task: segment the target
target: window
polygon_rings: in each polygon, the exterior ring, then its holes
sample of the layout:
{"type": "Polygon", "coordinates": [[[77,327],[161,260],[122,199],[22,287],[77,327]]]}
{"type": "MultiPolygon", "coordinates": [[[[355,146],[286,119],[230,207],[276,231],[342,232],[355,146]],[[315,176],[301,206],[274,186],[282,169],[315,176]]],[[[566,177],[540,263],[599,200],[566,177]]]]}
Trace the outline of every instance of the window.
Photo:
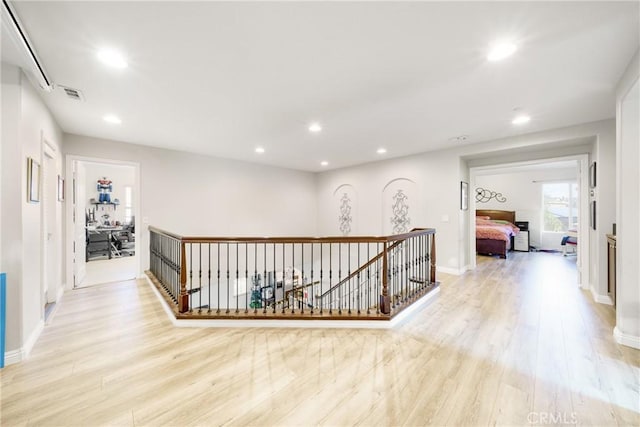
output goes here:
{"type": "Polygon", "coordinates": [[[125,224],[130,224],[132,219],[133,214],[132,195],[132,187],[126,185],[125,190],[125,205],[124,203],[125,211],[125,224]]]}
{"type": "Polygon", "coordinates": [[[579,196],[577,183],[573,182],[544,183],[542,188],[543,198],[544,219],[543,222],[544,226],[543,230],[549,232],[564,232],[570,229],[576,229],[578,224],[579,216],[579,196]]]}

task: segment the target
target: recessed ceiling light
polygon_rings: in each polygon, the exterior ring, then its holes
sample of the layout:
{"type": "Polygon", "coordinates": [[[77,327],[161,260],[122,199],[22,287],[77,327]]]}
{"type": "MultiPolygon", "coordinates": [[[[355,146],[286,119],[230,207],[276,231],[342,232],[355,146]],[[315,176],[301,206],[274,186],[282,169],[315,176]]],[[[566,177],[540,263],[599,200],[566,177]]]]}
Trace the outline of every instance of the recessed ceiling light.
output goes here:
{"type": "Polygon", "coordinates": [[[255,152],[259,154],[263,154],[265,151],[266,150],[262,147],[257,147],[256,149],[255,147],[255,152]]]}
{"type": "Polygon", "coordinates": [[[518,116],[512,120],[512,124],[517,125],[528,123],[530,121],[530,117],[526,115],[521,115],[519,116],[518,116]]]}
{"type": "Polygon", "coordinates": [[[321,164],[321,166],[326,167],[324,166],[328,166],[329,162],[328,164],[328,161],[323,161],[319,164],[321,164]]]}
{"type": "Polygon", "coordinates": [[[98,52],[97,56],[99,60],[105,64],[114,68],[122,69],[127,67],[128,65],[126,61],[122,55],[118,51],[111,49],[103,49],[98,52]]]}
{"type": "Polygon", "coordinates": [[[379,148],[377,151],[378,154],[384,154],[388,151],[384,148],[379,148]]]}
{"type": "Polygon", "coordinates": [[[122,123],[121,119],[114,115],[111,114],[103,116],[103,120],[105,121],[112,124],[120,124],[122,123]]]}
{"type": "Polygon", "coordinates": [[[317,133],[321,131],[322,129],[321,125],[318,123],[313,123],[308,127],[309,131],[313,133],[317,133]]]}
{"type": "Polygon", "coordinates": [[[510,56],[517,50],[517,46],[515,44],[508,42],[503,42],[505,43],[500,43],[493,46],[486,58],[490,61],[498,61],[510,56]]]}

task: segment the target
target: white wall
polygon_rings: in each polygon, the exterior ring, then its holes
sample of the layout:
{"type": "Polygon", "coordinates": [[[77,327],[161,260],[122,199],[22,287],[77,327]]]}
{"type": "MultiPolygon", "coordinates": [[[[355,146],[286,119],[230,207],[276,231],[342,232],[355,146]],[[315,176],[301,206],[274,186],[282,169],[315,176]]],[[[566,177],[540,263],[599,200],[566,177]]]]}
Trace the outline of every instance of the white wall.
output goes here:
{"type": "Polygon", "coordinates": [[[617,342],[640,349],[640,252],[637,245],[640,240],[640,175],[638,168],[640,161],[640,91],[638,84],[640,73],[640,51],[637,51],[619,83],[617,91],[617,155],[616,159],[617,171],[616,178],[617,208],[617,300],[616,323],[614,334],[617,342]]]}
{"type": "Polygon", "coordinates": [[[136,217],[136,237],[140,242],[143,270],[148,269],[149,260],[147,224],[187,236],[307,236],[316,234],[316,203],[314,174],[310,173],[204,156],[169,150],[66,134],[64,138],[64,153],[70,155],[138,163],[140,167],[140,218],[136,217]]]}
{"type": "MultiPolygon", "coordinates": [[[[46,139],[59,156],[62,134],[58,125],[26,77],[15,67],[2,63],[2,210],[2,240],[3,254],[0,269],[8,273],[7,320],[7,363],[17,362],[28,354],[43,325],[42,273],[42,241],[41,237],[42,216],[40,203],[27,203],[26,196],[27,174],[27,158],[32,157],[42,165],[42,142],[46,139]]],[[[51,231],[61,234],[61,205],[56,205],[56,225],[51,231]]],[[[56,251],[59,258],[51,262],[62,263],[62,246],[56,251]]],[[[58,156],[57,173],[61,174],[61,163],[58,156]]]]}
{"type": "Polygon", "coordinates": [[[85,168],[86,209],[96,209],[96,219],[100,220],[103,214],[110,214],[110,221],[119,221],[124,224],[125,216],[125,187],[132,187],[132,203],[135,208],[135,168],[131,166],[124,166],[91,162],[84,162],[85,168]],[[99,193],[97,190],[97,180],[105,177],[112,181],[112,191],[110,194],[112,201],[118,198],[120,206],[106,205],[97,206],[88,203],[92,199],[99,200],[99,193]]]}
{"type": "MultiPolygon", "coordinates": [[[[482,143],[459,146],[451,149],[425,153],[347,168],[324,172],[318,175],[318,191],[319,233],[324,234],[336,234],[337,213],[330,199],[336,188],[345,184],[353,185],[358,194],[358,215],[356,227],[361,234],[382,234],[382,190],[388,181],[403,177],[415,181],[419,192],[418,200],[412,202],[420,214],[412,219],[412,225],[419,227],[432,227],[437,229],[437,265],[442,271],[462,272],[470,262],[469,257],[470,212],[460,211],[460,181],[469,181],[469,167],[506,164],[522,161],[557,158],[587,153],[591,155],[593,139],[600,146],[615,147],[614,120],[606,120],[482,143]]],[[[603,210],[599,216],[599,220],[608,225],[614,221],[614,213],[603,210]]],[[[614,190],[613,183],[604,179],[600,190],[609,197],[614,190]]],[[[603,156],[599,166],[606,171],[614,169],[611,158],[603,156]]],[[[606,282],[595,284],[596,292],[606,294],[606,282]]],[[[606,276],[606,259],[595,258],[599,270],[603,268],[606,276]]],[[[599,245],[605,245],[606,239],[604,234],[593,237],[599,245]]]]}
{"type": "MultiPolygon", "coordinates": [[[[542,187],[544,182],[555,181],[577,181],[577,168],[561,169],[526,170],[521,172],[499,173],[491,175],[478,175],[475,182],[476,188],[480,187],[500,193],[507,199],[504,203],[497,202],[495,198],[486,203],[476,202],[476,209],[488,209],[511,210],[516,211],[516,221],[529,221],[530,244],[539,249],[553,249],[560,250],[562,233],[548,233],[542,231],[543,212],[542,187]]],[[[475,196],[475,187],[471,192],[471,196],[475,196]]]]}

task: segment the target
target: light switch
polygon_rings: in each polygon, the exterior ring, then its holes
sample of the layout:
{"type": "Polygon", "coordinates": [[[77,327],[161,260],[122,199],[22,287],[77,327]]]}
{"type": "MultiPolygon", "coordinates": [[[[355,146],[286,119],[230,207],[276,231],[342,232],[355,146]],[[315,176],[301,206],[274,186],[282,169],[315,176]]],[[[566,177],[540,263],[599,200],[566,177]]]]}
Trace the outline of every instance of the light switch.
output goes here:
{"type": "Polygon", "coordinates": [[[449,221],[449,216],[447,215],[442,215],[441,221],[445,223],[448,223],[449,221]]]}
{"type": "Polygon", "coordinates": [[[144,224],[148,224],[149,222],[149,218],[147,217],[143,217],[142,220],[144,224]]]}

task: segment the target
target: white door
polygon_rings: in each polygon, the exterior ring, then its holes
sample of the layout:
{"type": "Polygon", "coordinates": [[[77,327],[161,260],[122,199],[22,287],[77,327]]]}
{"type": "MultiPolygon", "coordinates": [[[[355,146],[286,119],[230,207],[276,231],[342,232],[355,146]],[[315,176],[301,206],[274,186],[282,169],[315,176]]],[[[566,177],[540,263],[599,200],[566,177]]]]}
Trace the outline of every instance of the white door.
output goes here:
{"type": "Polygon", "coordinates": [[[86,172],[84,164],[74,160],[73,193],[73,210],[74,232],[74,249],[73,253],[74,259],[74,288],[82,285],[86,275],[86,233],[85,229],[86,223],[86,172]]]}
{"type": "Polygon", "coordinates": [[[57,172],[55,159],[49,151],[45,150],[43,158],[43,177],[41,197],[43,220],[43,239],[44,243],[43,252],[43,297],[45,304],[55,302],[61,285],[60,280],[59,252],[58,247],[59,238],[57,227],[57,172]]]}

